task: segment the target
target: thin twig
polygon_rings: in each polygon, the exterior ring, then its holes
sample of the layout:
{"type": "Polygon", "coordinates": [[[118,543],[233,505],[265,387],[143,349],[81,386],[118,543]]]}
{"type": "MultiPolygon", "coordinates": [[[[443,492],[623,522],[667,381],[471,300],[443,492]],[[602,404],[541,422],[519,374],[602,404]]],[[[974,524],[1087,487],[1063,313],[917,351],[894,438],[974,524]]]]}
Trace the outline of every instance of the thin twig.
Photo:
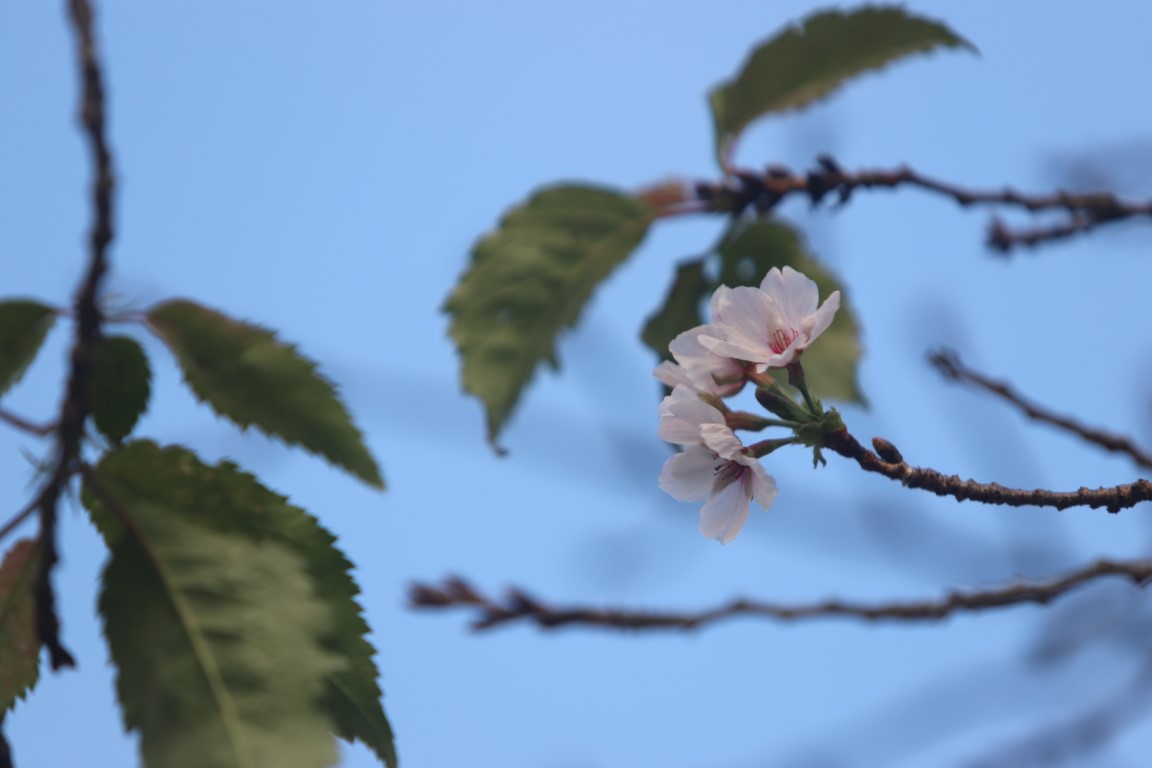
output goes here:
{"type": "Polygon", "coordinates": [[[1011,488],[995,483],[982,483],[907,464],[898,450],[889,442],[881,438],[874,438],[875,453],[866,449],[846,430],[839,430],[826,436],[822,446],[857,462],[864,470],[880,474],[900,482],[906,487],[924,489],[941,496],[949,496],[961,501],[970,500],[988,504],[1018,507],[1027,506],[1040,506],[1061,509],[1078,506],[1097,508],[1103,507],[1113,513],[1132,507],[1139,503],[1152,500],[1152,483],[1142,479],[1129,484],[1091,489],[1083,487],[1075,491],[1061,492],[1041,489],[1029,490],[1011,488]]]}
{"type": "Polygon", "coordinates": [[[45,437],[54,433],[56,429],[56,424],[49,424],[43,425],[32,422],[4,408],[0,408],[0,421],[3,421],[20,430],[41,437],[45,437]]]}
{"type": "Polygon", "coordinates": [[[409,590],[409,607],[425,609],[470,608],[480,613],[472,625],[476,631],[515,621],[529,621],[547,629],[568,625],[583,625],[614,629],[644,630],[665,629],[694,630],[706,625],[741,616],[751,616],[784,621],[831,617],[856,618],[871,621],[937,621],[959,612],[972,612],[1027,603],[1045,604],[1086,583],[1108,576],[1121,576],[1140,586],[1152,577],[1152,560],[1122,561],[1102,560],[1051,580],[1016,584],[984,591],[950,592],[943,599],[872,604],[832,600],[811,604],[791,605],[743,599],[738,599],[712,609],[686,613],[637,611],[620,609],[553,607],[515,588],[509,590],[503,603],[481,593],[459,577],[450,577],[438,586],[414,583],[409,590]]]}
{"type": "MultiPolygon", "coordinates": [[[[816,205],[833,193],[840,203],[846,203],[857,190],[911,186],[942,195],[965,207],[976,204],[1019,209],[1033,214],[1056,211],[1067,215],[1067,221],[1050,227],[1012,231],[996,218],[990,224],[987,242],[991,248],[1006,252],[1019,245],[1031,246],[1087,232],[1105,223],[1143,217],[1152,218],[1152,201],[1125,201],[1109,192],[1074,194],[1062,191],[1048,194],[1024,194],[1010,188],[998,190],[972,190],[931,178],[907,167],[885,170],[846,171],[829,155],[817,157],[817,167],[806,173],[797,173],[783,166],[771,166],[762,173],[737,169],[732,171],[731,178],[718,182],[699,182],[694,185],[696,199],[705,203],[715,212],[739,212],[751,207],[763,213],[771,210],[789,196],[803,195],[816,205]]],[[[687,200],[681,204],[687,212],[692,209],[687,200]]]]}
{"type": "Polygon", "coordinates": [[[40,497],[37,496],[0,528],[0,542],[40,509],[40,497]]]}
{"type": "Polygon", "coordinates": [[[93,217],[89,235],[88,268],[72,305],[76,331],[71,353],[66,392],[58,420],[57,441],[53,468],[39,495],[41,557],[35,586],[37,632],[47,650],[53,669],[76,665],[73,657],[61,644],[51,574],[58,560],[56,544],[57,505],[79,456],[85,423],[89,414],[89,382],[94,344],[100,338],[102,321],[98,303],[99,287],[108,268],[107,251],[112,239],[114,177],[112,156],[106,139],[103,78],[93,29],[92,8],[87,0],[67,0],[81,79],[80,121],[92,156],[95,169],[91,190],[93,217]]]}
{"type": "Polygon", "coordinates": [[[1067,416],[1058,415],[1024,398],[1006,382],[994,380],[963,364],[954,351],[943,350],[930,355],[929,360],[947,377],[953,380],[971,383],[1006,400],[1031,419],[1052,425],[1067,431],[1088,442],[1110,451],[1125,454],[1141,467],[1152,470],[1152,456],[1138,446],[1127,436],[1119,435],[1097,428],[1086,426],[1067,416]]]}

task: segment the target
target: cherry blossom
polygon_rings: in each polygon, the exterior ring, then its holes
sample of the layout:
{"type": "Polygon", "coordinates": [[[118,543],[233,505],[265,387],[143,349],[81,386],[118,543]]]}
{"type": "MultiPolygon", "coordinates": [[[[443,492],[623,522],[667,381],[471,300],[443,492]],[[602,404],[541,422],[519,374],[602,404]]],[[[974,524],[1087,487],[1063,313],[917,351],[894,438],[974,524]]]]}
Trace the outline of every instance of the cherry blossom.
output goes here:
{"type": "Polygon", "coordinates": [[[720,286],[713,295],[711,305],[713,322],[709,331],[698,336],[700,344],[713,354],[756,363],[757,372],[788,366],[831,324],[840,304],[840,291],[833,291],[818,309],[818,290],[815,282],[788,266],[782,269],[774,268],[765,276],[759,288],[720,286]]]}
{"type": "Polygon", "coordinates": [[[684,451],[667,459],[659,479],[660,487],[679,501],[705,501],[700,518],[701,534],[726,544],[735,538],[746,522],[752,499],[765,510],[775,501],[777,490],[774,479],[767,474],[757,459],[746,454],[740,440],[724,422],[724,416],[718,409],[699,399],[697,392],[688,386],[680,385],[662,403],[660,409],[660,435],[663,439],[683,445],[684,451]]]}
{"type": "Polygon", "coordinates": [[[671,387],[683,384],[724,397],[736,394],[744,387],[744,364],[732,358],[713,354],[700,341],[701,335],[712,335],[716,333],[709,324],[693,328],[678,335],[670,342],[669,349],[676,362],[664,361],[652,372],[656,378],[671,387]]]}

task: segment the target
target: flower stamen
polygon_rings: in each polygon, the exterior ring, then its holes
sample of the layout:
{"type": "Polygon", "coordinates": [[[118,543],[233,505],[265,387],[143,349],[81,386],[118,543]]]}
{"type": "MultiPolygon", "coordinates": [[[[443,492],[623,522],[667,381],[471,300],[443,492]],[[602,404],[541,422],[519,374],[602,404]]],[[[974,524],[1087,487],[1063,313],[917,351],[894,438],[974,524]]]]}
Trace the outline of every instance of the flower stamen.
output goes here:
{"type": "Polygon", "coordinates": [[[799,336],[799,332],[792,328],[784,329],[778,329],[773,332],[769,341],[770,348],[774,353],[779,354],[783,353],[795,339],[799,336]]]}

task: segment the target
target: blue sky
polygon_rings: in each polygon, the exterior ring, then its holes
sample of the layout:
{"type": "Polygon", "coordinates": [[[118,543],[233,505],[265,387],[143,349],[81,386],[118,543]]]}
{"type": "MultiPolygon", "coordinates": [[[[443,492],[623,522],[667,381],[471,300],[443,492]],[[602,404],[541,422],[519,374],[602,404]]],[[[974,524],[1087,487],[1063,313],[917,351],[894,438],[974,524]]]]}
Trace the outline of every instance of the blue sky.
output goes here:
{"type": "MultiPolygon", "coordinates": [[[[1147,509],[1123,512],[990,509],[917,495],[836,459],[815,473],[803,452],[773,454],[767,466],[781,488],[773,510],[754,513],[739,540],[723,548],[698,536],[695,507],[666,498],[654,482],[668,451],[655,436],[657,389],[637,331],[663,294],[675,260],[706,250],[720,223],[707,220],[668,223],[605,285],[561,346],[562,374],[539,376],[505,434],[505,459],[487,450],[479,404],[461,393],[440,304],[464,265],[469,244],[536,186],[561,179],[596,181],[629,189],[673,175],[714,179],[706,90],[733,73],[753,44],[820,5],[801,2],[589,3],[101,3],[98,23],[109,82],[111,131],[121,182],[110,292],[125,307],[181,295],[275,328],[318,361],[340,385],[390,483],[382,496],[311,458],[217,420],[180,387],[178,371],[151,340],[157,392],[140,433],[192,446],[210,460],[229,456],[323,519],[356,564],[404,766],[490,765],[556,768],[965,765],[1122,690],[1148,647],[1131,638],[1146,605],[1117,584],[1071,598],[1053,609],[1022,608],[924,626],[738,621],[690,635],[621,635],[574,629],[549,635],[525,626],[474,636],[462,615],[417,614],[403,607],[408,583],[458,573],[493,592],[513,583],[558,602],[699,608],[741,594],[787,601],[921,597],[1062,570],[1100,555],[1135,556],[1147,550],[1147,509]],[[1059,665],[1030,662],[1039,643],[1067,636],[1071,626],[1099,640],[1059,665]]],[[[844,409],[854,434],[888,436],[912,462],[1003,484],[1070,489],[1131,481],[1136,471],[944,381],[924,363],[925,351],[944,345],[1044,402],[1138,437],[1152,438],[1147,333],[1148,225],[1128,225],[1004,261],[981,247],[987,214],[912,191],[861,194],[840,211],[785,205],[820,257],[840,274],[865,330],[862,381],[873,407],[844,409]]],[[[946,22],[981,50],[916,59],[862,80],[809,112],[755,126],[740,143],[740,163],[804,166],[828,150],[847,168],[910,165],[930,175],[982,189],[1007,182],[1029,191],[1103,180],[1128,196],[1152,196],[1152,115],[1143,96],[1149,10],[1131,2],[982,4],[943,0],[908,7],[946,22]]],[[[11,2],[0,7],[0,226],[3,293],[67,303],[82,265],[89,165],[74,123],[76,80],[61,7],[11,2]]],[[[4,725],[23,768],[133,765],[136,744],[122,733],[93,599],[103,555],[93,529],[73,507],[62,516],[63,565],[57,581],[67,641],[80,659],[80,671],[48,676],[4,725]]],[[[46,419],[58,402],[67,334],[60,328],[6,407],[46,419]]],[[[3,429],[0,496],[13,511],[29,496],[34,471],[20,453],[48,447],[3,429]]],[[[1152,741],[1152,724],[1141,722],[1083,765],[1139,766],[1152,741]]],[[[349,748],[343,765],[373,765],[366,750],[349,748]]]]}

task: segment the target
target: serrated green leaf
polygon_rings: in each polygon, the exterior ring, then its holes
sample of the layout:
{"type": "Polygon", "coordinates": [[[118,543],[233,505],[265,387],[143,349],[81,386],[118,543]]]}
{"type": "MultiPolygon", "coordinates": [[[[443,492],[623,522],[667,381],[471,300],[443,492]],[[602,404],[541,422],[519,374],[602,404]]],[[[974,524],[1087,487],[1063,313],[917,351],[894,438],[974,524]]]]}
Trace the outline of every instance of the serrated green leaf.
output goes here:
{"type": "Polygon", "coordinates": [[[808,252],[798,232],[791,226],[779,220],[765,220],[757,218],[735,220],[715,248],[720,259],[719,282],[728,286],[757,285],[771,268],[789,266],[815,281],[822,299],[835,290],[841,290],[841,304],[833,323],[803,354],[802,362],[808,383],[816,397],[867,404],[858,382],[858,371],[861,354],[860,329],[847,294],[838,278],[808,252]]]}
{"type": "MultiPolygon", "coordinates": [[[[226,462],[213,466],[203,464],[191,451],[178,447],[161,447],[149,441],[134,441],[104,455],[96,471],[107,491],[124,504],[162,506],[183,517],[195,519],[198,525],[229,535],[242,534],[252,542],[272,542],[285,547],[302,560],[319,599],[329,610],[332,628],[319,636],[325,649],[344,659],[347,665],[327,673],[321,705],[331,719],[333,729],[342,739],[364,741],[389,768],[397,766],[393,735],[381,704],[373,649],[366,639],[369,630],[356,597],[360,590],[350,573],[351,564],[335,544],[335,538],[305,511],[288,503],[287,499],[265,488],[251,475],[226,462]]],[[[88,488],[82,496],[100,530],[115,529],[115,520],[88,488]]]]}
{"type": "Polygon", "coordinates": [[[56,311],[50,307],[30,300],[8,300],[0,303],[0,396],[18,382],[35,358],[43,342],[56,319],[56,311]]]}
{"type": "Polygon", "coordinates": [[[134,339],[124,336],[108,336],[100,339],[93,348],[92,369],[90,382],[91,412],[96,428],[113,443],[118,443],[128,436],[147,408],[151,392],[151,372],[146,354],[134,339]]]}
{"type": "Polygon", "coordinates": [[[0,718],[36,684],[39,673],[40,644],[35,625],[35,600],[33,588],[37,562],[37,545],[33,540],[25,539],[16,542],[6,554],[0,568],[0,718]]]}
{"type": "Polygon", "coordinates": [[[184,372],[185,381],[199,399],[208,403],[218,413],[243,428],[253,426],[292,445],[298,445],[329,460],[374,487],[385,487],[377,465],[331,383],[316,371],[316,364],[299,354],[294,346],[278,341],[270,330],[234,319],[187,300],[172,300],[154,306],[147,314],[149,326],[169,347],[184,372]]]}
{"type": "Polygon", "coordinates": [[[99,604],[113,661],[117,668],[117,689],[127,729],[139,732],[142,761],[147,768],[317,768],[334,764],[338,757],[327,717],[317,704],[325,676],[340,665],[339,659],[323,650],[319,636],[329,621],[298,556],[273,541],[254,545],[248,536],[218,533],[175,509],[127,501],[122,512],[132,523],[112,539],[99,604]]]}
{"type": "Polygon", "coordinates": [[[735,78],[719,85],[709,95],[715,130],[716,151],[721,167],[727,168],[733,145],[740,133],[755,119],[767,114],[799,109],[829,94],[852,77],[884,66],[911,54],[929,52],[937,48],[961,48],[976,52],[975,47],[941,23],[911,14],[899,7],[866,6],[849,11],[829,10],[811,15],[798,25],[786,29],[754,50],[735,78]]]}
{"type": "Polygon", "coordinates": [[[505,214],[496,231],[480,239],[471,251],[471,264],[442,308],[451,316],[450,332],[461,358],[463,388],[480,398],[486,407],[488,440],[494,445],[524,389],[542,362],[558,367],[555,343],[562,330],[574,325],[596,287],[639,246],[646,233],[654,210],[643,200],[604,188],[581,185],[565,185],[541,189],[522,205],[505,214]]]}
{"type": "Polygon", "coordinates": [[[662,306],[648,318],[641,335],[642,341],[663,360],[670,360],[669,344],[679,333],[704,323],[701,314],[701,303],[715,288],[715,284],[705,276],[703,257],[686,261],[680,264],[662,306]]]}

